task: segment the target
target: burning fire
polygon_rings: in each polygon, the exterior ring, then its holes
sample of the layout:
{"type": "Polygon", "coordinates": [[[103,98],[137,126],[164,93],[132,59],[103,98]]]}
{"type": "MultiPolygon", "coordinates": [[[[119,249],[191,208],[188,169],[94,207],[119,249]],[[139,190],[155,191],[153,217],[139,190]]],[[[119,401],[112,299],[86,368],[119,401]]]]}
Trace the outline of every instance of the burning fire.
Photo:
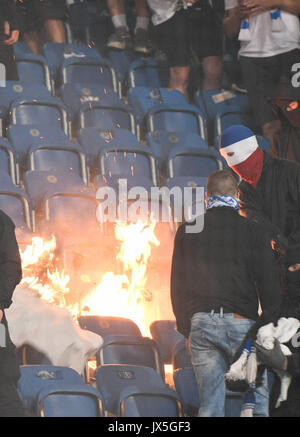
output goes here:
{"type": "Polygon", "coordinates": [[[23,272],[23,284],[37,291],[41,298],[59,306],[67,307],[76,319],[80,314],[89,314],[130,318],[138,325],[143,335],[150,335],[149,331],[150,319],[146,316],[145,302],[151,302],[152,296],[146,287],[147,279],[147,266],[152,247],[160,244],[154,233],[156,222],[151,220],[149,223],[141,222],[128,224],[122,223],[115,223],[115,237],[120,243],[120,248],[115,260],[122,265],[123,274],[116,274],[111,271],[105,273],[98,285],[92,289],[78,302],[69,306],[66,303],[66,295],[70,293],[69,285],[70,275],[66,274],[60,265],[60,261],[56,254],[56,240],[54,235],[49,242],[40,237],[33,237],[32,244],[27,246],[21,253],[23,272]]]}

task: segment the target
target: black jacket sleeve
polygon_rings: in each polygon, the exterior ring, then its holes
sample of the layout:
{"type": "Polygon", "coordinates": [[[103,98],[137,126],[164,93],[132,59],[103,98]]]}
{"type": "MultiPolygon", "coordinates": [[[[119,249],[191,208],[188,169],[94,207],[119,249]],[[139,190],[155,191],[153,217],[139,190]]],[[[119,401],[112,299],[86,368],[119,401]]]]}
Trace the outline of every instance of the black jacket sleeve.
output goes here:
{"type": "Polygon", "coordinates": [[[19,250],[15,234],[15,227],[10,218],[0,211],[0,309],[8,308],[12,302],[12,296],[15,288],[22,278],[22,270],[19,250]]]}
{"type": "Polygon", "coordinates": [[[186,311],[185,301],[186,302],[185,294],[186,288],[186,258],[187,254],[184,249],[185,225],[182,225],[177,231],[174,242],[174,247],[172,260],[171,279],[171,299],[173,311],[176,319],[177,329],[186,339],[189,335],[190,329],[190,319],[186,311]]]}

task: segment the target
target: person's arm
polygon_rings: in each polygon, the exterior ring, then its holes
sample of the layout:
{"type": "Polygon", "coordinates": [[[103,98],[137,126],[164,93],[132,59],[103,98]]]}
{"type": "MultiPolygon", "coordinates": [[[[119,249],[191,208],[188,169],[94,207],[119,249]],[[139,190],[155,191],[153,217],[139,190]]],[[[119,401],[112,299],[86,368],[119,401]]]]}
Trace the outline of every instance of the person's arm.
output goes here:
{"type": "Polygon", "coordinates": [[[243,15],[239,7],[235,7],[225,11],[225,16],[223,20],[223,25],[225,33],[228,38],[233,38],[238,35],[240,28],[243,15]]]}
{"type": "Polygon", "coordinates": [[[2,215],[3,213],[0,216],[0,227],[1,231],[0,238],[0,301],[1,319],[2,317],[2,311],[10,306],[12,302],[12,296],[15,288],[22,278],[22,272],[20,256],[18,245],[15,234],[15,228],[13,222],[6,216],[2,215]]]}
{"type": "Polygon", "coordinates": [[[250,14],[262,12],[272,9],[280,9],[285,11],[296,15],[300,14],[300,4],[299,0],[245,0],[245,6],[250,9],[250,14]]]}
{"type": "Polygon", "coordinates": [[[171,272],[171,301],[174,314],[176,319],[177,329],[186,339],[189,335],[190,327],[190,320],[187,315],[185,310],[186,306],[185,298],[186,282],[186,254],[184,250],[184,239],[185,227],[183,224],[178,230],[175,237],[171,272]]]}
{"type": "Polygon", "coordinates": [[[3,6],[3,10],[5,11],[4,16],[4,33],[9,37],[3,42],[7,45],[11,45],[17,42],[19,38],[19,34],[20,28],[17,10],[16,8],[16,4],[14,0],[5,0],[3,6]]]}

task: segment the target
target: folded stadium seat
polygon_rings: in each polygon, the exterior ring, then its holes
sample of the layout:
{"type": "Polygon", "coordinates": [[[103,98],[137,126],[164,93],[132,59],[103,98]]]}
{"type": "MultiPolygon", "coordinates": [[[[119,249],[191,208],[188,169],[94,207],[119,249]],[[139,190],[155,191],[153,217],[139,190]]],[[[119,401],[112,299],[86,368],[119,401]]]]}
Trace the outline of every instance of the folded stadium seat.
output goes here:
{"type": "Polygon", "coordinates": [[[250,126],[248,127],[253,127],[255,123],[254,122],[248,95],[242,94],[236,94],[230,91],[210,90],[201,90],[196,92],[194,97],[195,103],[200,109],[202,111],[206,114],[211,126],[212,143],[216,146],[218,145],[219,138],[223,130],[227,127],[233,124],[245,124],[250,126]]]}
{"type": "Polygon", "coordinates": [[[156,320],[150,324],[150,332],[152,337],[158,345],[162,359],[164,364],[172,364],[172,348],[179,340],[183,338],[182,334],[179,333],[176,329],[176,322],[171,320],[156,320]]]}
{"type": "Polygon", "coordinates": [[[124,178],[132,176],[141,177],[146,177],[152,181],[154,186],[158,186],[157,175],[157,166],[155,158],[147,148],[143,146],[121,146],[108,145],[99,152],[98,159],[99,171],[102,176],[117,176],[120,178],[124,178]]]}
{"type": "Polygon", "coordinates": [[[62,102],[58,99],[53,97],[46,98],[34,97],[25,97],[25,96],[13,101],[10,107],[10,123],[16,125],[30,125],[35,124],[41,126],[46,125],[51,126],[54,128],[61,129],[68,137],[70,133],[68,116],[66,108],[62,102]]]}
{"type": "Polygon", "coordinates": [[[206,142],[200,135],[190,132],[177,132],[179,131],[172,132],[165,130],[157,130],[152,132],[148,132],[146,136],[146,141],[155,157],[158,161],[159,166],[159,170],[164,174],[166,170],[166,165],[169,154],[173,148],[179,146],[183,148],[186,147],[207,148],[208,146],[206,142]]]}
{"type": "Polygon", "coordinates": [[[132,52],[123,50],[108,50],[108,58],[116,72],[119,85],[119,95],[122,96],[126,95],[126,91],[125,86],[128,74],[128,71],[131,64],[136,55],[132,52]]]}
{"type": "Polygon", "coordinates": [[[88,173],[86,163],[86,158],[84,152],[79,145],[75,143],[69,144],[51,144],[46,143],[42,144],[37,144],[30,147],[27,154],[28,161],[27,168],[29,170],[51,171],[54,170],[70,171],[75,173],[80,176],[85,184],[88,184],[88,173]]]}
{"type": "Polygon", "coordinates": [[[95,333],[103,337],[110,336],[126,335],[131,336],[142,336],[141,332],[138,326],[135,322],[130,319],[119,317],[114,317],[94,315],[87,315],[78,317],[79,324],[82,329],[86,329],[95,333]]]}
{"type": "MultiPolygon", "coordinates": [[[[175,370],[173,376],[175,388],[181,402],[184,416],[189,417],[197,416],[198,409],[200,404],[197,383],[194,372],[193,367],[187,367],[183,368],[179,368],[175,370]]],[[[239,417],[240,415],[244,394],[237,392],[232,392],[226,389],[225,398],[225,417],[239,417]]]]}
{"type": "Polygon", "coordinates": [[[212,172],[223,168],[223,163],[221,155],[216,150],[210,149],[182,148],[178,147],[173,149],[170,153],[168,159],[168,177],[185,176],[194,176],[207,177],[212,172]]]}
{"type": "Polygon", "coordinates": [[[178,209],[177,205],[172,202],[173,213],[174,221],[180,224],[183,220],[189,220],[204,213],[205,209],[205,194],[207,178],[206,177],[180,176],[169,178],[166,181],[166,186],[169,190],[174,192],[174,196],[176,196],[176,191],[179,187],[182,198],[182,209],[178,209]]]}
{"type": "Polygon", "coordinates": [[[133,108],[138,118],[138,122],[141,124],[150,109],[157,105],[169,105],[170,107],[174,107],[174,105],[183,107],[190,106],[184,94],[176,90],[172,90],[165,88],[139,87],[135,87],[128,90],[128,102],[133,108]]]}
{"type": "Polygon", "coordinates": [[[123,103],[116,92],[109,86],[104,85],[90,84],[85,82],[83,83],[68,83],[63,85],[60,89],[60,96],[66,107],[69,115],[73,121],[77,115],[78,116],[81,106],[85,103],[94,103],[94,102],[110,106],[118,106],[123,103]]]}
{"type": "Polygon", "coordinates": [[[182,338],[176,342],[172,349],[172,359],[173,369],[175,370],[179,368],[192,367],[191,358],[186,346],[186,338],[182,338]]]}
{"type": "Polygon", "coordinates": [[[7,130],[7,136],[10,143],[13,147],[15,149],[18,161],[21,165],[25,166],[26,164],[27,153],[30,147],[36,144],[38,145],[49,144],[72,145],[71,141],[62,129],[56,126],[46,125],[29,124],[27,125],[10,125],[7,130]]]}
{"type": "Polygon", "coordinates": [[[31,201],[32,207],[34,211],[34,229],[41,229],[48,226],[50,230],[55,231],[59,234],[65,232],[66,237],[72,235],[72,229],[88,229],[89,224],[91,228],[91,232],[97,227],[96,218],[96,201],[94,191],[85,185],[82,178],[74,172],[54,169],[50,171],[28,171],[24,174],[23,183],[26,191],[31,201]],[[77,213],[80,209],[80,214],[77,213]]]}
{"type": "Polygon", "coordinates": [[[102,148],[108,145],[123,146],[138,146],[139,144],[137,137],[130,131],[125,129],[120,128],[116,128],[109,130],[104,130],[99,128],[91,127],[83,128],[79,130],[77,135],[78,141],[81,146],[85,152],[87,158],[87,162],[90,167],[95,168],[97,167],[97,159],[98,155],[102,148]]]}
{"type": "Polygon", "coordinates": [[[47,64],[49,65],[51,77],[53,81],[56,81],[58,71],[61,65],[64,60],[72,58],[76,59],[91,58],[102,59],[98,51],[94,48],[92,48],[87,45],[50,42],[48,42],[43,45],[43,55],[47,60],[47,64]]]}
{"type": "Polygon", "coordinates": [[[194,133],[199,135],[206,140],[206,132],[205,119],[199,109],[195,106],[186,104],[187,105],[179,105],[159,104],[151,108],[146,115],[146,120],[147,130],[151,132],[158,130],[176,131],[180,131],[194,133]]]}
{"type": "Polygon", "coordinates": [[[22,81],[22,83],[35,84],[41,84],[46,86],[48,90],[52,93],[52,85],[50,73],[50,70],[47,64],[47,59],[43,56],[32,53],[26,53],[22,54],[16,54],[16,61],[19,77],[22,81]]]}
{"type": "Polygon", "coordinates": [[[139,128],[136,121],[135,113],[131,107],[121,102],[117,105],[110,102],[105,101],[103,102],[94,102],[84,103],[81,107],[78,118],[79,118],[79,129],[90,127],[96,127],[106,131],[118,128],[126,129],[130,131],[139,138],[139,128]]]}
{"type": "Polygon", "coordinates": [[[26,233],[32,231],[31,203],[29,198],[27,194],[20,188],[15,185],[7,172],[0,171],[0,209],[4,211],[12,220],[19,231],[26,233]]]}
{"type": "Polygon", "coordinates": [[[97,387],[103,397],[106,409],[111,415],[119,417],[182,417],[182,408],[177,393],[166,385],[160,375],[153,369],[145,366],[116,364],[112,365],[105,364],[98,367],[95,373],[97,387]]]}
{"type": "Polygon", "coordinates": [[[18,179],[17,174],[18,173],[17,166],[17,159],[16,152],[15,150],[5,138],[1,137],[0,140],[0,171],[3,172],[1,171],[8,173],[10,177],[14,184],[17,184],[18,179]]]}
{"type": "Polygon", "coordinates": [[[164,367],[161,358],[158,346],[155,341],[147,337],[122,335],[112,336],[103,337],[103,344],[97,352],[96,357],[98,366],[102,366],[104,364],[126,364],[150,367],[153,369],[164,379],[164,367]]]}
{"type": "Polygon", "coordinates": [[[51,94],[47,87],[43,85],[39,84],[31,85],[33,84],[24,84],[19,81],[5,81],[5,87],[0,87],[0,110],[1,132],[3,133],[4,128],[10,122],[6,119],[10,117],[9,116],[10,107],[13,101],[17,99],[24,98],[29,98],[27,99],[36,98],[50,98],[51,94]]]}
{"type": "Polygon", "coordinates": [[[100,58],[91,57],[73,58],[66,59],[61,63],[58,74],[59,74],[59,83],[63,84],[70,83],[85,83],[97,85],[104,85],[110,87],[117,93],[119,93],[119,88],[116,71],[108,60],[104,60],[100,58]]]}
{"type": "Polygon", "coordinates": [[[70,368],[60,366],[44,365],[28,365],[20,367],[21,376],[18,382],[18,390],[26,410],[32,415],[40,417],[99,417],[104,416],[104,407],[102,397],[98,390],[85,384],[79,374],[74,370],[70,368]]]}
{"type": "Polygon", "coordinates": [[[144,87],[163,88],[167,88],[169,83],[169,68],[167,64],[160,61],[152,58],[149,59],[145,58],[134,60],[130,65],[128,71],[128,77],[129,87],[144,87]]]}

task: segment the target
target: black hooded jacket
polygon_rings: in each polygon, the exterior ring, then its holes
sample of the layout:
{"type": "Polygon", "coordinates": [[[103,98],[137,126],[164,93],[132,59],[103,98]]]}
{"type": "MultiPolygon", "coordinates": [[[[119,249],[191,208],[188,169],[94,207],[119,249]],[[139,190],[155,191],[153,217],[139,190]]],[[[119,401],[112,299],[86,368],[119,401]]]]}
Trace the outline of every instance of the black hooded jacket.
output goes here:
{"type": "Polygon", "coordinates": [[[10,31],[14,30],[19,29],[19,22],[17,13],[16,8],[16,4],[14,0],[1,0],[0,5],[0,39],[3,40],[4,36],[4,22],[7,21],[10,23],[10,31]]]}

